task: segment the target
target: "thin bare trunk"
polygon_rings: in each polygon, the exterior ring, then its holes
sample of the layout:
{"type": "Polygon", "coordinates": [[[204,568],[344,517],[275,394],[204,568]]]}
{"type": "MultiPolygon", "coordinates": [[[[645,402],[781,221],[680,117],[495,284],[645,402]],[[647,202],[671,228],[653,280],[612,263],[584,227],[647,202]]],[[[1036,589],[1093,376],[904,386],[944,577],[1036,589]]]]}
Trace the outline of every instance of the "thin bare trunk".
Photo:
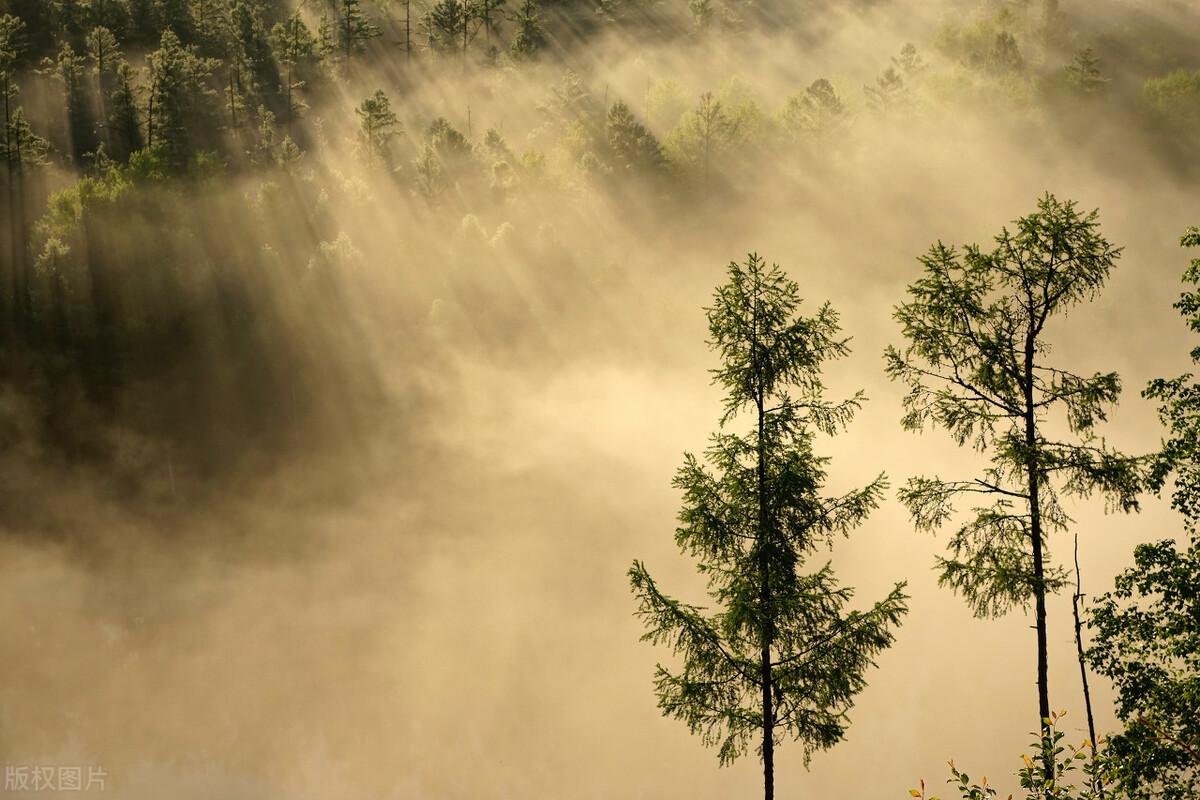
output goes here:
{"type": "MultiPolygon", "coordinates": [[[[1078,533],[1074,537],[1074,560],[1076,575],[1076,589],[1072,598],[1074,622],[1074,629],[1081,680],[1089,733],[1089,740],[1093,756],[1096,755],[1098,746],[1082,638],[1081,604],[1084,596],[1081,590],[1081,573],[1079,563],[1078,533]]],[[[1104,798],[1104,792],[1098,781],[1093,777],[1094,786],[1100,797],[1104,798]]]]}

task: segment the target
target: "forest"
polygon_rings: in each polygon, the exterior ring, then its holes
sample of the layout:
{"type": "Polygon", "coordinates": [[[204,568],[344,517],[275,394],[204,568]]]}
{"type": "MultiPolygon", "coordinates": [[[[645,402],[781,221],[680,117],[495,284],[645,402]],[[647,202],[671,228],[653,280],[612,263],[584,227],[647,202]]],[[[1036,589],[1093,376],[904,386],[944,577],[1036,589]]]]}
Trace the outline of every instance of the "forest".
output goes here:
{"type": "Polygon", "coordinates": [[[4,101],[0,208],[0,765],[15,796],[108,792],[124,797],[862,797],[1188,800],[1200,792],[1200,341],[1200,7],[1182,0],[0,0],[0,87],[4,101]]]}

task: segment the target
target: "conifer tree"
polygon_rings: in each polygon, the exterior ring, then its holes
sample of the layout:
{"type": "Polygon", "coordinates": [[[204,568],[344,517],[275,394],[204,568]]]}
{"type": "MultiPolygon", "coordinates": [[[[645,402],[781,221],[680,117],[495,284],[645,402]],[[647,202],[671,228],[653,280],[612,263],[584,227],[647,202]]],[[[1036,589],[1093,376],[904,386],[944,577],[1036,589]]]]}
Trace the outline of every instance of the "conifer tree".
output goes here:
{"type": "Polygon", "coordinates": [[[184,44],[190,44],[194,42],[195,32],[195,23],[193,18],[191,5],[188,0],[157,0],[157,20],[161,31],[171,30],[184,44]]]}
{"type": "Polygon", "coordinates": [[[1120,380],[1115,372],[1080,375],[1049,362],[1048,326],[1072,308],[1097,296],[1121,252],[1100,235],[1097,211],[1082,215],[1073,204],[1045,194],[1034,213],[1015,221],[1016,230],[1002,229],[990,251],[970,244],[961,251],[938,242],[920,260],[925,269],[895,313],[907,341],[903,350],[889,346],[885,354],[888,376],[908,386],[903,427],[919,432],[928,424],[945,429],[961,447],[968,445],[988,455],[991,464],[977,477],[951,480],[935,477],[912,477],[899,494],[920,529],[935,530],[954,519],[954,501],[972,499],[976,504],[949,542],[949,557],[939,558],[940,583],[962,595],[978,617],[999,616],[1016,607],[1035,606],[1038,718],[1045,732],[1050,714],[1046,597],[1066,585],[1066,571],[1049,557],[1049,535],[1068,528],[1071,521],[1059,500],[1064,495],[1084,497],[1099,493],[1114,509],[1136,511],[1144,476],[1143,460],[1122,455],[1097,438],[1096,430],[1120,396],[1120,380]]]}
{"type": "Polygon", "coordinates": [[[305,103],[295,94],[304,88],[307,83],[297,75],[298,67],[313,55],[317,43],[297,10],[283,21],[276,23],[272,29],[271,35],[276,57],[284,71],[283,78],[285,121],[289,129],[293,121],[306,107],[305,103]]]}
{"type": "Polygon", "coordinates": [[[126,62],[122,60],[115,69],[114,86],[106,99],[107,134],[107,151],[110,157],[119,162],[127,162],[131,154],[142,148],[144,143],[142,135],[139,107],[139,88],[135,85],[133,68],[126,62]]]}
{"type": "Polygon", "coordinates": [[[668,139],[668,144],[680,159],[691,166],[699,168],[703,184],[707,186],[710,182],[714,163],[731,143],[737,133],[737,123],[726,111],[723,104],[710,93],[703,93],[695,109],[685,114],[668,139]]]}
{"type": "Polygon", "coordinates": [[[515,28],[515,34],[509,49],[513,58],[519,60],[532,60],[545,47],[546,41],[545,34],[538,8],[535,0],[522,0],[521,5],[512,18],[515,28]]]}
{"type": "Polygon", "coordinates": [[[492,46],[492,37],[497,31],[497,27],[502,17],[502,11],[508,0],[475,0],[475,11],[485,35],[485,41],[488,48],[492,46]]]}
{"type": "Polygon", "coordinates": [[[88,101],[84,79],[86,64],[85,58],[74,50],[69,42],[63,42],[54,61],[47,60],[47,66],[63,88],[67,117],[70,154],[76,164],[82,164],[86,155],[94,153],[98,143],[95,130],[95,124],[88,101]]]}
{"type": "Polygon", "coordinates": [[[657,170],[663,165],[663,156],[659,142],[649,130],[635,118],[627,105],[622,101],[618,101],[609,108],[606,127],[609,159],[613,168],[623,173],[638,172],[649,173],[657,170]]]}
{"type": "Polygon", "coordinates": [[[26,334],[33,319],[31,302],[32,268],[28,250],[30,220],[27,211],[26,178],[29,168],[45,166],[48,162],[49,143],[35,132],[26,119],[23,107],[15,106],[7,123],[2,154],[9,168],[9,218],[12,255],[11,278],[13,324],[19,336],[26,334]]]}
{"type": "Polygon", "coordinates": [[[134,42],[148,45],[152,45],[160,40],[162,31],[158,9],[154,0],[129,0],[130,33],[134,42]]]}
{"type": "Polygon", "coordinates": [[[784,124],[793,134],[811,139],[818,154],[824,151],[826,141],[834,136],[845,122],[846,113],[844,105],[832,85],[827,79],[819,78],[812,83],[801,96],[789,98],[782,115],[784,124]]]}
{"type": "Polygon", "coordinates": [[[381,32],[378,26],[374,24],[363,10],[361,0],[337,0],[339,15],[337,35],[343,57],[348,61],[353,55],[364,51],[368,42],[372,39],[379,36],[381,32]]]}
{"type": "Polygon", "coordinates": [[[16,104],[18,88],[15,82],[16,65],[24,47],[25,24],[20,18],[5,13],[0,19],[0,98],[3,102],[3,152],[5,160],[10,252],[0,273],[0,331],[16,320],[18,312],[17,300],[21,279],[19,266],[22,260],[21,233],[17,219],[18,209],[18,170],[13,139],[15,119],[19,110],[16,104]]]}
{"type": "Polygon", "coordinates": [[[360,145],[361,151],[369,167],[373,166],[377,160],[382,160],[386,163],[390,158],[390,140],[398,134],[399,120],[391,110],[389,97],[381,90],[377,90],[372,97],[364,99],[356,110],[360,128],[360,145]]]}
{"type": "Polygon", "coordinates": [[[1092,94],[1102,91],[1108,81],[1103,75],[1100,69],[1100,59],[1089,46],[1075,54],[1071,63],[1065,67],[1065,72],[1068,83],[1082,94],[1092,94]]]}
{"type": "Polygon", "coordinates": [[[130,9],[128,0],[92,0],[87,6],[87,23],[89,28],[104,27],[119,39],[127,34],[130,23],[130,9]]]}
{"type": "Polygon", "coordinates": [[[461,50],[464,60],[472,33],[471,23],[474,19],[474,6],[471,0],[440,0],[430,9],[429,18],[431,29],[431,40],[440,51],[452,53],[461,50]]]}
{"type": "Polygon", "coordinates": [[[894,66],[889,66],[877,77],[874,85],[864,85],[863,90],[872,109],[881,113],[887,113],[899,106],[905,93],[905,82],[899,71],[894,66]]]}
{"type": "Polygon", "coordinates": [[[118,64],[123,58],[120,44],[115,34],[105,26],[97,26],[88,32],[85,41],[86,51],[94,72],[98,78],[101,89],[111,88],[109,81],[118,64]]]}
{"type": "Polygon", "coordinates": [[[814,751],[831,747],[844,737],[848,712],[876,655],[892,643],[894,632],[907,608],[902,583],[867,611],[847,611],[853,590],[838,583],[829,564],[805,568],[836,536],[849,534],[876,508],[887,484],[882,474],[863,488],[829,498],[822,493],[829,459],[812,450],[818,433],[832,435],[847,425],[864,400],[861,391],[845,401],[828,401],[822,377],[824,363],[848,354],[836,314],[826,303],[811,318],[799,315],[799,288],[781,270],[752,254],[744,264],[733,263],[707,312],[711,346],[722,358],[713,379],[725,392],[723,416],[704,460],[688,454],[673,483],[685,495],[675,539],[682,551],[696,558],[716,608],[709,610],[664,595],[641,562],[635,561],[628,574],[650,642],[670,645],[683,662],[675,670],[659,665],[655,681],[661,711],[686,723],[708,746],[717,746],[723,766],[745,753],[756,740],[763,763],[765,799],[774,797],[774,748],[785,736],[801,742],[807,760],[814,751]],[[746,419],[751,428],[745,435],[732,432],[729,426],[746,419]]]}
{"type": "Polygon", "coordinates": [[[159,49],[149,57],[150,81],[147,143],[163,151],[169,163],[176,169],[184,168],[216,125],[212,111],[212,92],[208,84],[213,70],[213,62],[197,55],[194,48],[184,47],[175,33],[169,29],[163,33],[159,49]]]}

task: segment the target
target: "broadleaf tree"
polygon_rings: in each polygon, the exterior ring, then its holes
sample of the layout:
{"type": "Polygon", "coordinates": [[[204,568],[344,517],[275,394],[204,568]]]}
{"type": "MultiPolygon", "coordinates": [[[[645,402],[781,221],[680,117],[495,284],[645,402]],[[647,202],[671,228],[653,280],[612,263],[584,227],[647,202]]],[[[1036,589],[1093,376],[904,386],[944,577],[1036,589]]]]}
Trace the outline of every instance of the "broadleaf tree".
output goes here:
{"type": "Polygon", "coordinates": [[[688,453],[673,483],[684,494],[675,541],[683,552],[695,558],[714,606],[710,609],[684,603],[663,593],[640,560],[628,572],[648,641],[669,645],[682,662],[675,668],[658,665],[655,683],[660,708],[718,750],[721,765],[730,764],[757,742],[763,765],[765,798],[774,797],[774,747],[786,737],[803,743],[805,758],[842,740],[855,696],[865,687],[865,672],[889,644],[907,608],[903,582],[867,610],[847,610],[854,591],[838,583],[829,563],[808,565],[835,538],[859,526],[878,505],[887,483],[882,474],[863,487],[834,497],[822,494],[829,459],[813,452],[815,436],[842,431],[863,402],[862,392],[839,402],[827,399],[821,370],[826,362],[849,353],[836,313],[827,303],[810,316],[799,315],[799,288],[777,267],[752,254],[744,264],[733,263],[707,312],[711,346],[721,357],[713,379],[725,392],[724,413],[703,459],[688,453]],[[733,424],[748,421],[749,432],[734,433],[733,424]]]}
{"type": "MultiPolygon", "coordinates": [[[[1125,729],[1110,738],[1108,748],[1124,795],[1136,799],[1186,800],[1200,795],[1200,537],[1196,529],[1200,514],[1200,386],[1191,374],[1153,381],[1143,394],[1160,402],[1160,416],[1169,433],[1151,480],[1157,490],[1173,475],[1172,507],[1183,515],[1187,541],[1165,540],[1142,544],[1134,550],[1134,565],[1116,577],[1114,590],[1101,597],[1091,611],[1089,626],[1096,632],[1088,657],[1095,669],[1112,681],[1116,696],[1116,712],[1125,729]]],[[[1191,286],[1175,305],[1195,333],[1200,331],[1200,258],[1194,258],[1183,278],[1191,286]]],[[[1185,247],[1200,247],[1200,228],[1188,228],[1181,241],[1185,247]]],[[[1200,364],[1200,345],[1192,350],[1192,360],[1200,364]]]]}
{"type": "Polygon", "coordinates": [[[939,582],[963,596],[978,617],[998,616],[1033,603],[1035,616],[1039,721],[1045,732],[1051,712],[1048,684],[1046,597],[1066,585],[1068,573],[1051,559],[1048,549],[1049,534],[1068,530],[1071,521],[1060,501],[1065,495],[1084,497],[1099,493],[1115,510],[1136,511],[1145,476],[1145,461],[1115,451],[1096,432],[1120,396],[1120,379],[1114,371],[1082,375],[1050,362],[1050,324],[1099,293],[1122,251],[1101,236],[1096,210],[1086,214],[1047,193],[1038,201],[1037,210],[1001,230],[991,250],[972,244],[960,250],[938,241],[921,259],[924,275],[908,288],[908,299],[894,311],[907,343],[903,349],[889,347],[885,354],[888,376],[906,385],[904,428],[918,432],[928,425],[946,430],[959,446],[970,446],[986,455],[990,464],[972,478],[913,477],[899,493],[919,529],[934,530],[955,519],[955,503],[971,497],[974,504],[949,541],[949,555],[938,559],[939,582]]]}

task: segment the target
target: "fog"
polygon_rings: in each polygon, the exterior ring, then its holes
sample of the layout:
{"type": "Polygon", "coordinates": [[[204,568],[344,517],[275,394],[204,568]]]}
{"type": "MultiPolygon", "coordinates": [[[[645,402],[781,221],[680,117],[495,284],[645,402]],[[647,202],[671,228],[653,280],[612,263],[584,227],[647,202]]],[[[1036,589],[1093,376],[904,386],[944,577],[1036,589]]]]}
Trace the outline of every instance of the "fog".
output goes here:
{"type": "MultiPolygon", "coordinates": [[[[809,311],[828,299],[840,313],[854,352],[828,375],[835,397],[864,388],[870,400],[845,435],[819,441],[836,491],[886,471],[894,488],[914,474],[970,475],[983,461],[936,429],[918,435],[900,429],[902,387],[886,381],[881,352],[901,339],[891,315],[930,243],[985,243],[1048,191],[1099,212],[1103,234],[1125,250],[1104,292],[1050,330],[1054,358],[1080,372],[1118,370],[1124,397],[1103,436],[1128,452],[1153,451],[1162,436],[1153,405],[1138,396],[1149,379],[1187,372],[1193,339],[1172,308],[1187,259],[1178,235],[1200,221],[1196,173],[1131,115],[1077,103],[1062,118],[977,80],[931,47],[939,28],[977,6],[904,1],[823,13],[800,35],[789,29],[693,39],[596,32],[534,64],[493,69],[422,64],[410,79],[400,49],[375,49],[332,85],[295,128],[308,149],[296,170],[199,184],[185,206],[206,221],[197,240],[214,255],[264,264],[252,295],[277,319],[266,358],[206,384],[170,370],[129,381],[110,416],[74,409],[69,428],[87,428],[103,457],[46,443],[42,397],[13,383],[0,391],[4,447],[0,463],[0,755],[5,764],[102,764],[109,793],[124,798],[731,797],[758,793],[762,769],[753,754],[726,769],[679,722],[661,717],[652,689],[653,666],[671,654],[643,643],[625,573],[634,557],[691,602],[704,603],[703,585],[672,539],[681,498],[670,482],[684,452],[701,450],[721,415],[703,309],[730,262],[755,251],[799,282],[809,311]],[[841,92],[853,122],[819,158],[793,158],[775,146],[730,147],[715,178],[611,185],[579,171],[546,99],[570,67],[602,108],[622,98],[662,141],[702,92],[755,100],[768,119],[819,76],[841,92]],[[476,144],[494,127],[513,151],[544,151],[547,177],[500,199],[464,179],[432,202],[407,184],[429,120],[441,115],[476,144]],[[378,87],[387,90],[405,131],[395,142],[397,173],[366,169],[354,145],[356,105],[378,87]],[[876,114],[861,93],[910,40],[929,64],[898,112],[876,114]],[[319,317],[310,295],[314,256],[334,275],[319,317]],[[649,102],[671,80],[684,106],[649,102]]],[[[933,565],[946,539],[917,532],[891,490],[883,506],[829,557],[862,604],[908,579],[912,608],[853,709],[847,741],[803,764],[802,748],[785,742],[776,756],[781,797],[902,797],[921,778],[940,789],[948,759],[1008,790],[1037,718],[1032,617],[975,620],[963,600],[937,586],[933,565]]],[[[1137,542],[1177,535],[1181,524],[1162,498],[1146,497],[1139,515],[1106,515],[1101,502],[1071,502],[1085,593],[1105,592],[1137,542]]],[[[1051,699],[1075,742],[1087,736],[1067,593],[1050,605],[1051,699]]],[[[1200,12],[1186,3],[1063,3],[1094,30],[1134,13],[1166,17],[1184,40],[1200,41],[1200,12]]],[[[56,101],[49,83],[30,82],[26,102],[52,120],[56,101]]],[[[1114,729],[1110,688],[1092,679],[1100,729],[1114,729]]],[[[121,244],[135,250],[157,239],[150,218],[121,244]]],[[[1060,564],[1070,560],[1070,537],[1057,534],[1049,550],[1060,564]]],[[[71,167],[56,164],[46,178],[51,189],[73,181],[71,167]]],[[[227,345],[212,339],[195,352],[223,364],[227,345]]]]}

